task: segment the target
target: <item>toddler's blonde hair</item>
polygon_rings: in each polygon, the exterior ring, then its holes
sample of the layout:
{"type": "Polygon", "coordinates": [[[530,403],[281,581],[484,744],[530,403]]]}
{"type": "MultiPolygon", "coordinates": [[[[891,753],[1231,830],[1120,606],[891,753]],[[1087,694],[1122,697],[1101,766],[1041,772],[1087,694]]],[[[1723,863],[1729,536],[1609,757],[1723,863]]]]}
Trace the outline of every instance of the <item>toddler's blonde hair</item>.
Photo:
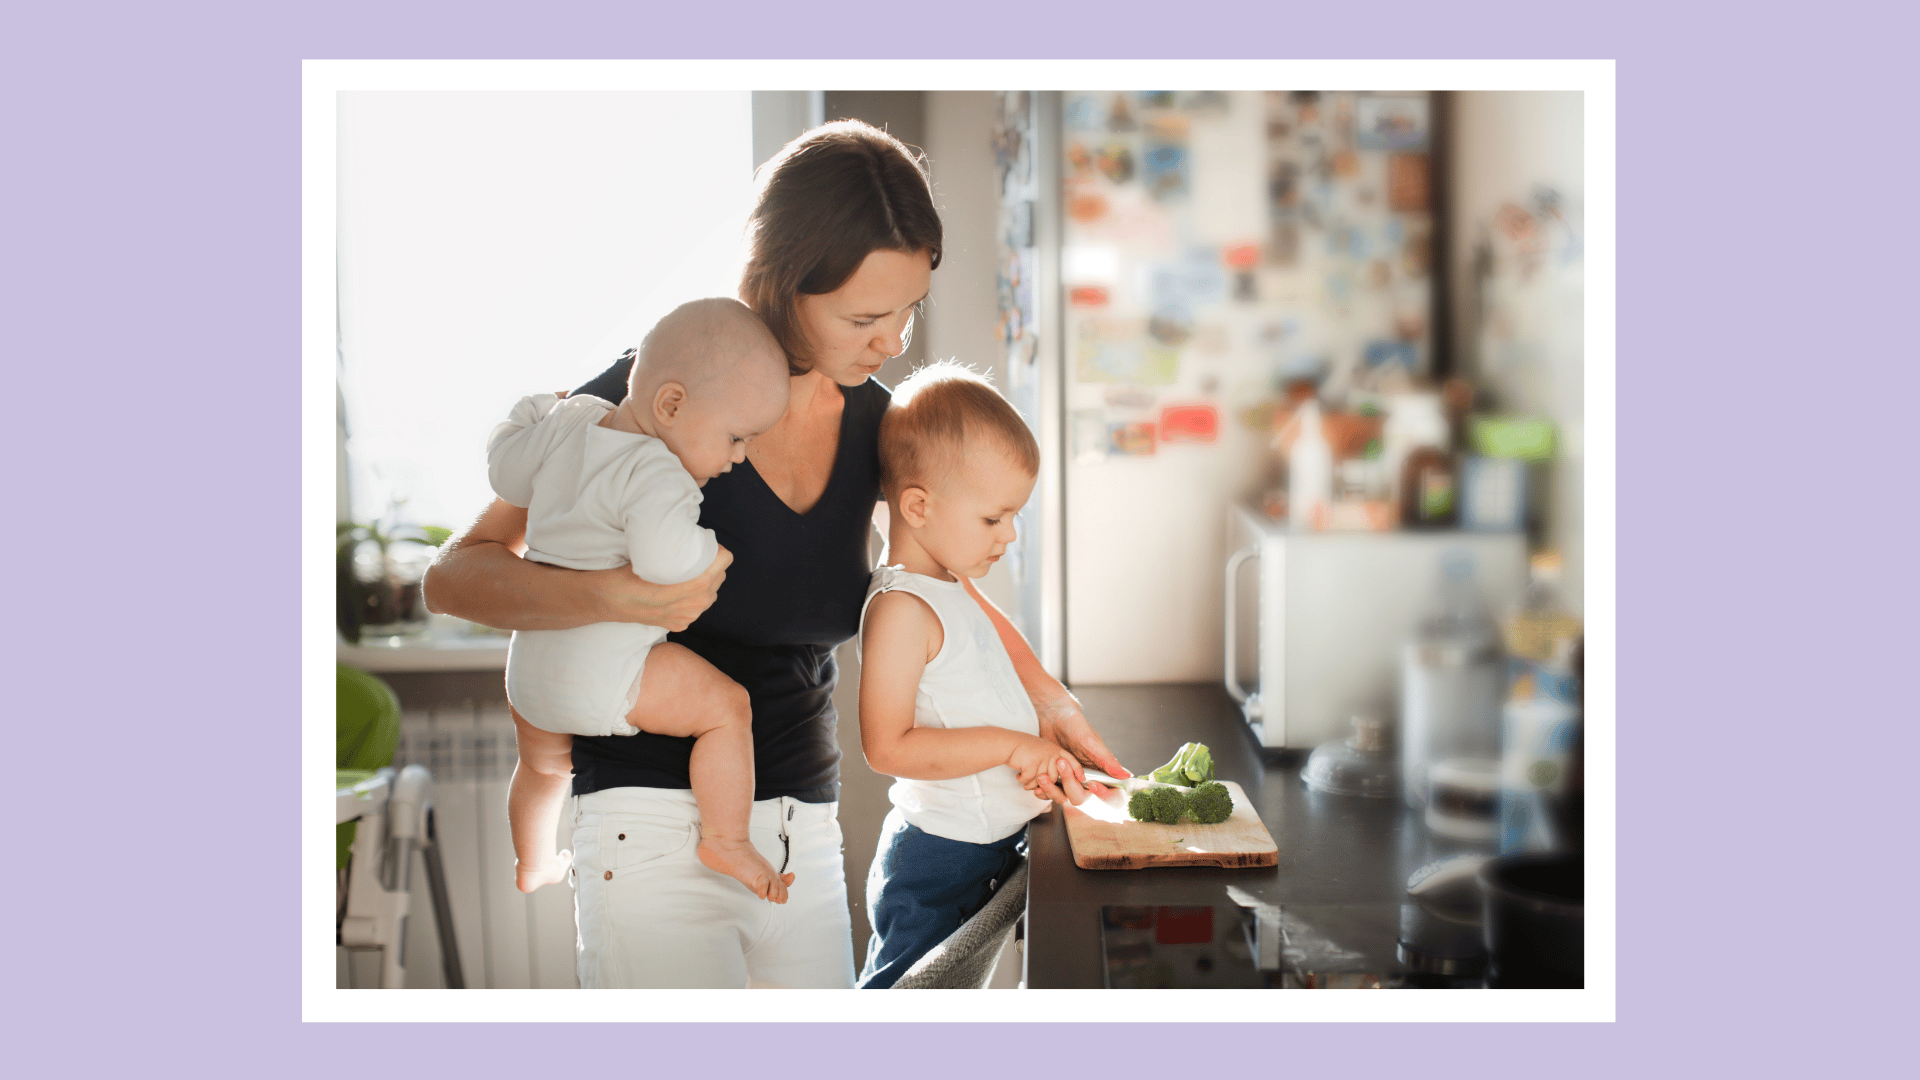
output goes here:
{"type": "Polygon", "coordinates": [[[953,361],[941,361],[921,368],[899,384],[883,417],[879,434],[882,491],[891,502],[908,487],[927,488],[959,463],[984,437],[1030,476],[1038,474],[1040,462],[1039,446],[1025,421],[983,375],[953,361]]]}

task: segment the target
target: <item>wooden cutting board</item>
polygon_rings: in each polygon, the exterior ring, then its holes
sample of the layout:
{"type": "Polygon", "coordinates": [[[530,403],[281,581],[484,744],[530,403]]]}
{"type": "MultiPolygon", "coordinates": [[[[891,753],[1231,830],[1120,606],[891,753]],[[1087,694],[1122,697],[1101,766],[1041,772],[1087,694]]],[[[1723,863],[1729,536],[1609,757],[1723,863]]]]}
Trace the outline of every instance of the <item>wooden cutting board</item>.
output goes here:
{"type": "Polygon", "coordinates": [[[1090,798],[1080,806],[1065,809],[1065,823],[1076,866],[1088,869],[1131,869],[1154,866],[1209,865],[1228,867],[1275,866],[1278,861],[1277,846],[1237,782],[1224,782],[1233,798],[1233,813],[1226,821],[1213,824],[1184,823],[1173,826],[1135,820],[1127,812],[1128,795],[1116,792],[1103,800],[1090,798]]]}

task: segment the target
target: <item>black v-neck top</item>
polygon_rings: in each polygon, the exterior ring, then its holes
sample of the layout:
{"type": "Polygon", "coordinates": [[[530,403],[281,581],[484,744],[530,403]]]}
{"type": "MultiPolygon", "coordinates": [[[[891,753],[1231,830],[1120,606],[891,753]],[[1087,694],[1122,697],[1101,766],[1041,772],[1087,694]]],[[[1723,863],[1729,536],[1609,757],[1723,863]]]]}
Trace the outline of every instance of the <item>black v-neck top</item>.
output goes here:
{"type": "MultiPolygon", "coordinates": [[[[871,379],[859,386],[845,389],[836,459],[823,495],[805,515],[796,513],[775,494],[748,460],[705,484],[700,520],[734,556],[715,603],[686,631],[669,635],[748,689],[752,704],[757,799],[787,796],[815,803],[836,800],[839,754],[832,694],[838,676],[832,650],[858,632],[860,609],[871,573],[868,546],[873,509],[880,495],[877,441],[880,419],[891,398],[887,388],[871,379]]],[[[573,739],[574,794],[627,786],[687,789],[691,739],[644,734],[573,739]]],[[[630,352],[578,391],[618,403],[623,399],[634,353],[630,352]]]]}

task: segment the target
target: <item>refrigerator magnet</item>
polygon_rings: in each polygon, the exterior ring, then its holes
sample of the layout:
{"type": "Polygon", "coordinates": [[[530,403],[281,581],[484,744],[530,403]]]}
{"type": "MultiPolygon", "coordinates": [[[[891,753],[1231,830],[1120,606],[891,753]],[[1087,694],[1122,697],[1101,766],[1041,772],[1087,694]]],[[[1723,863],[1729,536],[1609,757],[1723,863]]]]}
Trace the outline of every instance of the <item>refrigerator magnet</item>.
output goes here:
{"type": "Polygon", "coordinates": [[[1159,433],[1162,441],[1170,443],[1177,442],[1212,443],[1216,441],[1218,430],[1218,410],[1213,404],[1170,405],[1160,412],[1159,433]]]}
{"type": "Polygon", "coordinates": [[[1229,104],[1226,93],[1222,91],[1188,91],[1179,95],[1179,107],[1187,112],[1197,114],[1224,114],[1229,110],[1229,104]]]}
{"type": "Polygon", "coordinates": [[[1099,220],[1107,215],[1109,209],[1107,200],[1100,194],[1076,194],[1068,199],[1067,209],[1069,217],[1082,224],[1090,224],[1099,220]]]}
{"type": "Polygon", "coordinates": [[[1401,153],[1391,155],[1388,160],[1388,203],[1391,211],[1402,213],[1427,211],[1429,202],[1429,176],[1428,159],[1426,153],[1401,153]]]}
{"type": "Polygon", "coordinates": [[[1177,114],[1160,114],[1148,118],[1145,127],[1146,137],[1155,141],[1184,146],[1187,142],[1190,130],[1190,122],[1188,116],[1177,114]]]}
{"type": "Polygon", "coordinates": [[[1152,456],[1155,452],[1155,424],[1150,422],[1136,422],[1124,424],[1110,424],[1108,430],[1111,452],[1120,456],[1152,456]]]}
{"type": "Polygon", "coordinates": [[[1359,98],[1356,104],[1356,142],[1361,150],[1425,150],[1428,140],[1428,100],[1423,96],[1366,95],[1359,98]]]}
{"type": "Polygon", "coordinates": [[[1092,152],[1081,142],[1077,140],[1068,145],[1066,155],[1071,177],[1077,179],[1090,176],[1094,167],[1092,152]]]}
{"type": "MultiPolygon", "coordinates": [[[[1077,343],[1075,373],[1076,382],[1092,384],[1172,385],[1178,372],[1178,353],[1159,347],[1148,348],[1138,333],[1129,337],[1109,336],[1098,326],[1083,323],[1077,343]]],[[[1123,320],[1089,320],[1089,323],[1118,322],[1123,320]]],[[[1124,320],[1136,326],[1140,320],[1124,320]]]]}
{"type": "Polygon", "coordinates": [[[1063,108],[1063,119],[1066,127],[1071,130],[1089,131],[1101,128],[1105,122],[1105,115],[1097,99],[1091,95],[1077,94],[1068,97],[1063,108]]]}
{"type": "Polygon", "coordinates": [[[1151,142],[1146,145],[1143,155],[1143,183],[1156,199],[1167,200],[1184,196],[1188,189],[1188,155],[1185,147],[1163,142],[1151,142]]]}
{"type": "Polygon", "coordinates": [[[1104,307],[1110,302],[1110,295],[1106,286],[1092,285],[1072,287],[1069,292],[1070,302],[1075,307],[1104,307]]]}
{"type": "Polygon", "coordinates": [[[1163,345],[1170,347],[1176,347],[1185,344],[1192,336],[1192,323],[1185,311],[1177,307],[1169,306],[1159,310],[1149,319],[1147,330],[1149,336],[1163,345]]]}
{"type": "Polygon", "coordinates": [[[1115,141],[1105,144],[1098,152],[1095,159],[1098,170],[1114,184],[1125,184],[1133,178],[1135,167],[1134,159],[1131,149],[1124,143],[1115,141]]]}

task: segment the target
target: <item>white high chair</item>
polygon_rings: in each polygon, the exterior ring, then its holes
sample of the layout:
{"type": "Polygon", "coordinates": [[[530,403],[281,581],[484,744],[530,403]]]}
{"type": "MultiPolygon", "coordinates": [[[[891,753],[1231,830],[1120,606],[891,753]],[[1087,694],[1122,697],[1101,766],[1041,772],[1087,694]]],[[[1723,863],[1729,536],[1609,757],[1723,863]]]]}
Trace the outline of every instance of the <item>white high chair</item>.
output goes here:
{"type": "Polygon", "coordinates": [[[348,949],[348,982],[352,986],[355,954],[380,952],[379,988],[403,988],[411,854],[418,848],[425,862],[447,989],[465,988],[452,922],[446,880],[434,834],[431,773],[423,766],[414,763],[398,771],[389,766],[336,791],[336,823],[359,821],[353,841],[344,900],[337,922],[338,943],[348,949]]]}

